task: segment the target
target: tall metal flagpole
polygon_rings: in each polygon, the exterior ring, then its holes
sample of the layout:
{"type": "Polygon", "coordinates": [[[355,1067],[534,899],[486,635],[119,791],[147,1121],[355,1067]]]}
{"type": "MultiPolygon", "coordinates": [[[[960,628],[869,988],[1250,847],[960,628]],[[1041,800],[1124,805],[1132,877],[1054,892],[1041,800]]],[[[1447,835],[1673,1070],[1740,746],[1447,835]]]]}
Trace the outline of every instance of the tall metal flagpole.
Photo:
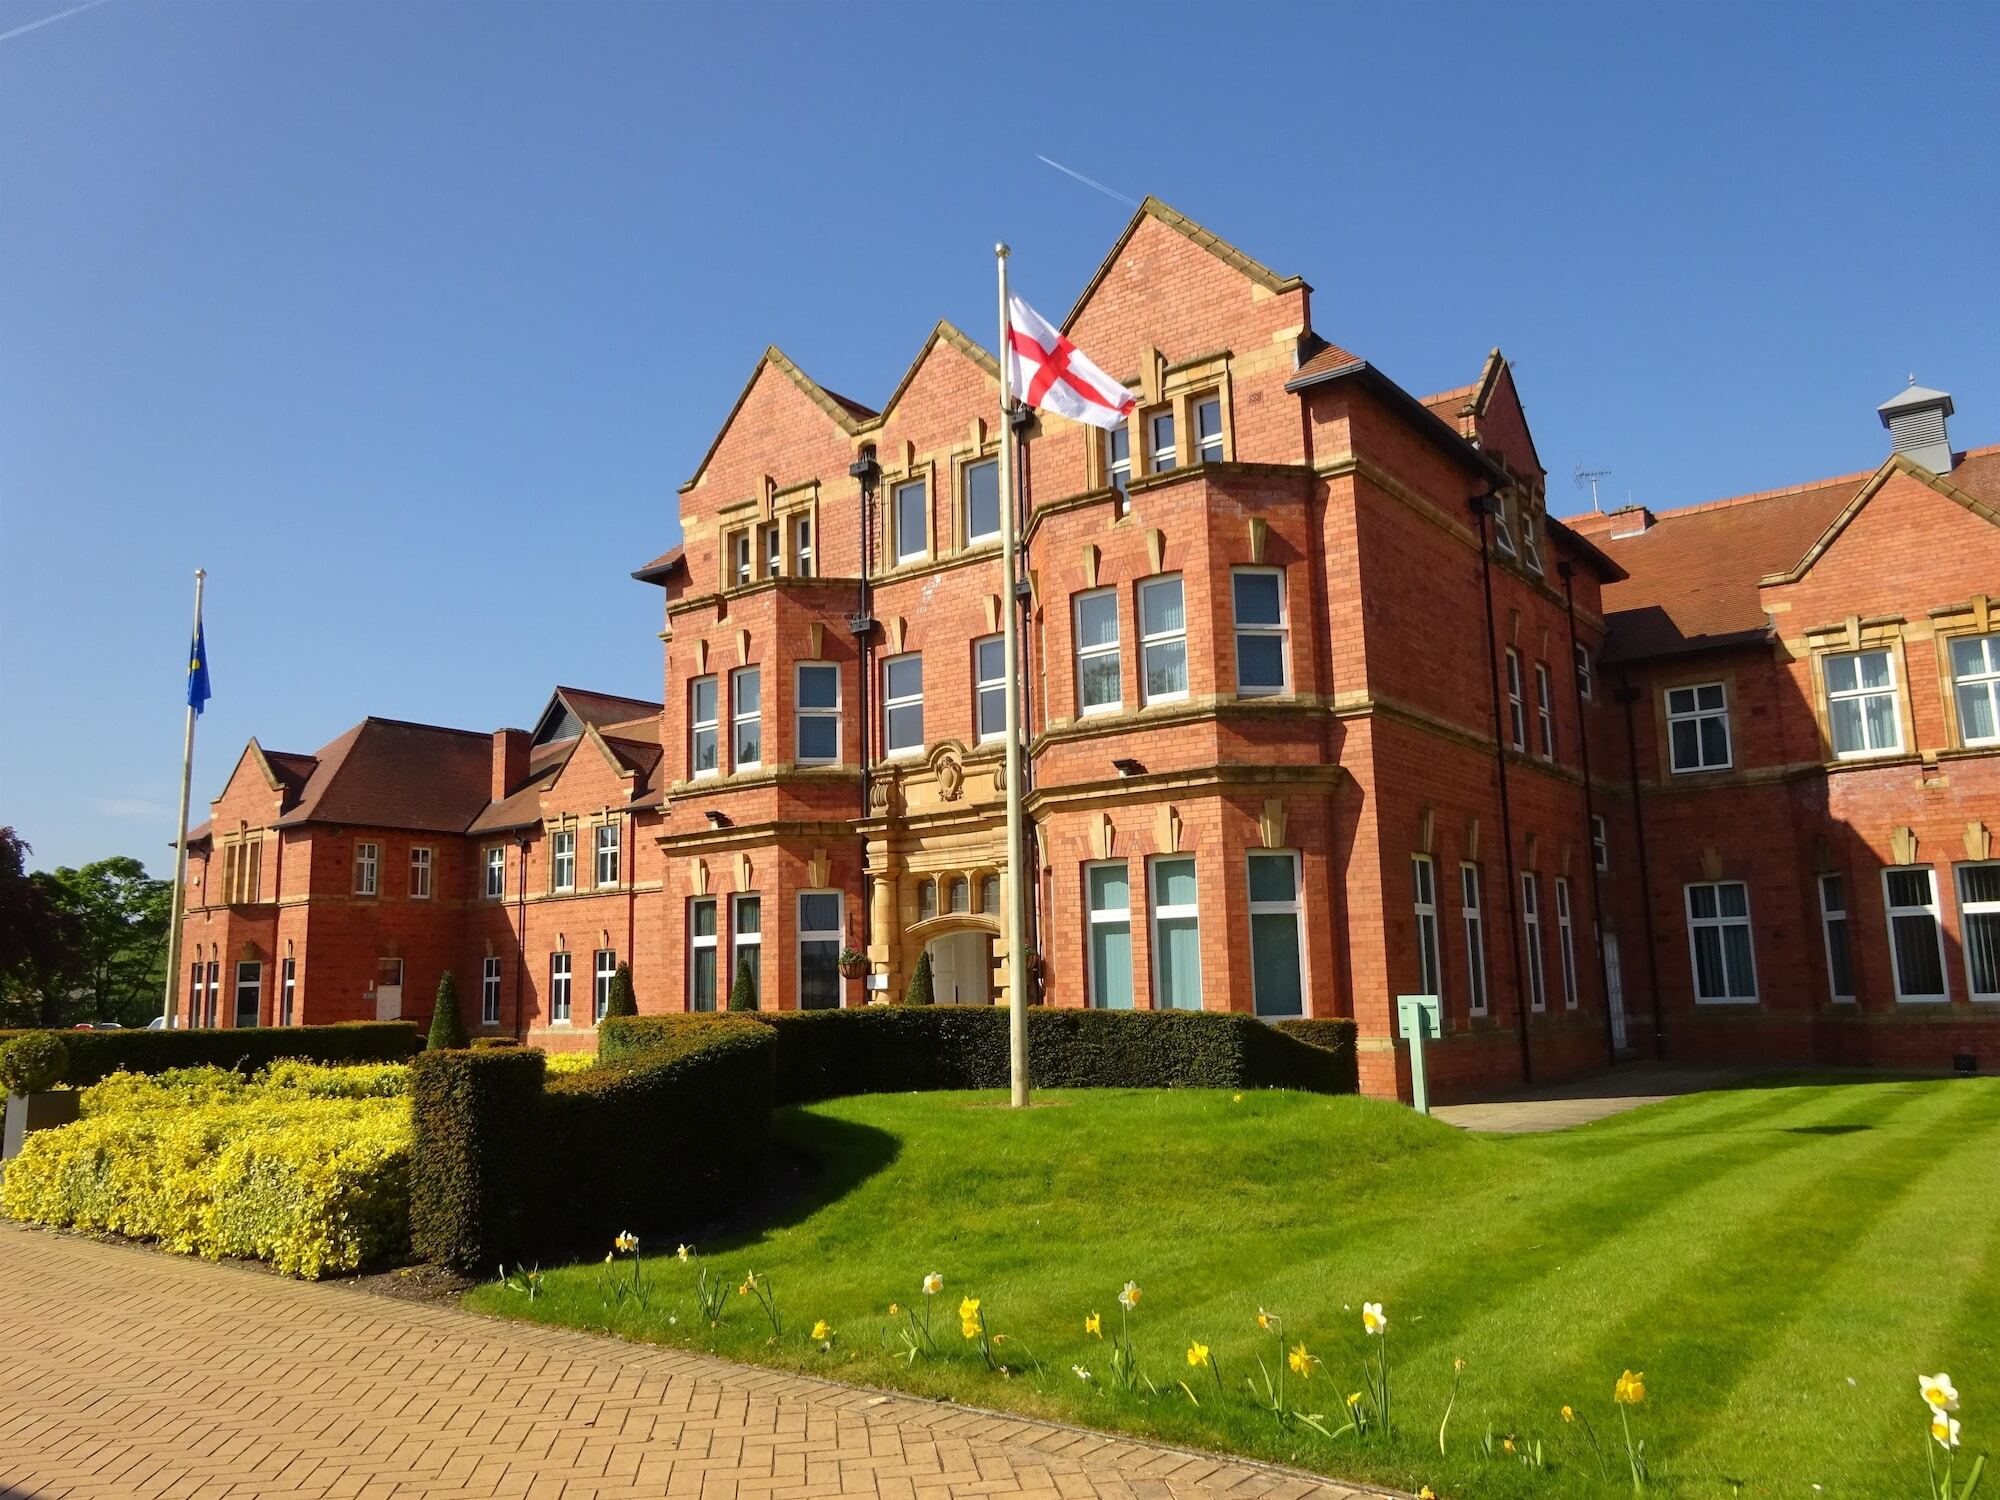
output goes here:
{"type": "MultiPolygon", "coordinates": [[[[191,699],[186,708],[182,777],[180,790],[174,883],[172,894],[163,1005],[163,1024],[168,1027],[175,1025],[177,1006],[177,988],[185,898],[187,854],[186,848],[191,782],[192,755],[197,714],[191,699]]],[[[190,651],[200,634],[205,571],[197,568],[193,628],[189,637],[190,651]]],[[[194,665],[190,662],[189,673],[191,678],[194,665]]]]}
{"type": "Polygon", "coordinates": [[[999,480],[1003,562],[1003,647],[1005,679],[1005,803],[1007,854],[1007,928],[1011,1106],[1024,1108],[1029,1100],[1026,1016],[1028,977],[1024,915],[1028,886],[1024,844],[1017,587],[1017,534],[1013,479],[1015,441],[1012,419],[1014,402],[1007,375],[1009,351],[1008,245],[996,244],[998,292],[1002,446],[999,480]]]}

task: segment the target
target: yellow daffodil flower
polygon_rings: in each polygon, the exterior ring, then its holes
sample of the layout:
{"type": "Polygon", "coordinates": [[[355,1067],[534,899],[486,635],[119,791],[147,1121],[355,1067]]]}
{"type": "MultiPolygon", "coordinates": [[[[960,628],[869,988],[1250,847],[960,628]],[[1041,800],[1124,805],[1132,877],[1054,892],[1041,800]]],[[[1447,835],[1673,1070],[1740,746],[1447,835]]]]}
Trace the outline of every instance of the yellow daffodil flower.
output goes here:
{"type": "Polygon", "coordinates": [[[1087,1335],[1102,1338],[1101,1317],[1097,1312],[1090,1312],[1084,1320],[1084,1327],[1087,1335]]]}
{"type": "Polygon", "coordinates": [[[1566,1423],[1573,1423],[1575,1420],[1575,1413],[1570,1405],[1566,1404],[1561,1407],[1561,1413],[1562,1420],[1566,1423]]]}
{"type": "Polygon", "coordinates": [[[621,1252],[630,1253],[637,1250],[639,1243],[639,1239],[628,1231],[623,1231],[616,1238],[614,1242],[616,1249],[621,1252]]]}
{"type": "Polygon", "coordinates": [[[1244,1094],[1237,1093],[1232,1096],[1232,1103],[1239,1104],[1243,1102],[1244,1094]]]}
{"type": "Polygon", "coordinates": [[[1199,1367],[1204,1365],[1208,1362],[1210,1351],[1208,1346],[1196,1341],[1192,1341],[1187,1351],[1187,1362],[1192,1367],[1199,1367]]]}
{"type": "Polygon", "coordinates": [[[1308,1352],[1304,1343],[1300,1342],[1288,1354],[1287,1359],[1289,1367],[1294,1373],[1308,1379],[1320,1363],[1319,1359],[1308,1352]]]}
{"type": "Polygon", "coordinates": [[[1418,1493],[1418,1500],[1437,1500],[1435,1493],[1429,1485],[1424,1485],[1418,1493]]]}
{"type": "Polygon", "coordinates": [[[1260,1307],[1256,1316],[1256,1322],[1259,1329],[1268,1332],[1272,1326],[1273,1318],[1267,1311],[1260,1307]]]}
{"type": "Polygon", "coordinates": [[[959,1309],[959,1315],[962,1321],[971,1321],[975,1319],[980,1309],[980,1300],[969,1297],[962,1299],[959,1309]]]}
{"type": "Polygon", "coordinates": [[[922,1290],[925,1295],[936,1295],[942,1291],[944,1283],[941,1274],[933,1272],[926,1275],[922,1283],[922,1290]]]}
{"type": "Polygon", "coordinates": [[[1346,1404],[1348,1408],[1353,1409],[1358,1407],[1362,1399],[1362,1393],[1358,1392],[1352,1392],[1346,1398],[1346,1404]]]}
{"type": "Polygon", "coordinates": [[[1119,1302],[1129,1311],[1135,1310],[1141,1299],[1142,1295],[1141,1290],[1135,1282],[1128,1280],[1118,1297],[1119,1302]]]}
{"type": "Polygon", "coordinates": [[[1948,1374],[1941,1372],[1935,1375],[1919,1377],[1920,1394],[1927,1403],[1938,1410],[1948,1412],[1958,1410],[1958,1394],[1948,1374]]]}
{"type": "Polygon", "coordinates": [[[677,1259],[683,1262],[689,1261],[693,1254],[693,1247],[684,1243],[679,1245],[676,1253],[677,1259]]]}
{"type": "Polygon", "coordinates": [[[976,1340],[980,1334],[980,1324],[976,1321],[968,1320],[961,1323],[962,1336],[969,1341],[976,1340]]]}
{"type": "Polygon", "coordinates": [[[901,1312],[899,1304],[892,1302],[888,1307],[888,1316],[893,1318],[899,1316],[901,1312]]]}
{"type": "Polygon", "coordinates": [[[1370,1335],[1380,1334],[1385,1330],[1387,1321],[1381,1302],[1365,1302],[1363,1309],[1363,1323],[1365,1332],[1370,1335]]]}
{"type": "Polygon", "coordinates": [[[1455,1357],[1453,1364],[1454,1372],[1462,1372],[1465,1367],[1466,1362],[1463,1357],[1455,1357]]]}
{"type": "Polygon", "coordinates": [[[1960,1436],[1960,1422],[1945,1412],[1934,1408],[1931,1413],[1929,1429],[1930,1434],[1939,1445],[1948,1450],[1959,1446],[1960,1436]]]}
{"type": "Polygon", "coordinates": [[[1619,1376],[1614,1389],[1614,1402],[1624,1405],[1636,1405],[1642,1402],[1646,1394],[1643,1372],[1634,1372],[1628,1369],[1619,1376]]]}
{"type": "Polygon", "coordinates": [[[1508,1453],[1512,1453],[1516,1451],[1516,1446],[1514,1438],[1510,1436],[1503,1438],[1502,1444],[1503,1450],[1508,1453]]]}

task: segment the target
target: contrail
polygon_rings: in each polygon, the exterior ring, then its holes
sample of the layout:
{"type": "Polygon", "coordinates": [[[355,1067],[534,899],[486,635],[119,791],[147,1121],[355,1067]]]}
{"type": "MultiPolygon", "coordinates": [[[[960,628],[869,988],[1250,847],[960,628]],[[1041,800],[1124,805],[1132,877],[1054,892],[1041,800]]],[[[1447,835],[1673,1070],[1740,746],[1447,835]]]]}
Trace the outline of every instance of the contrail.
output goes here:
{"type": "Polygon", "coordinates": [[[108,0],[86,0],[84,3],[4,32],[0,32],[0,44],[22,35],[61,20],[95,8],[108,0]]]}
{"type": "MultiPolygon", "coordinates": [[[[1070,177],[1122,203],[1134,208],[1140,207],[1138,202],[1044,155],[1036,153],[1037,159],[1070,177]]],[[[95,0],[96,4],[102,0],[95,0]]]]}

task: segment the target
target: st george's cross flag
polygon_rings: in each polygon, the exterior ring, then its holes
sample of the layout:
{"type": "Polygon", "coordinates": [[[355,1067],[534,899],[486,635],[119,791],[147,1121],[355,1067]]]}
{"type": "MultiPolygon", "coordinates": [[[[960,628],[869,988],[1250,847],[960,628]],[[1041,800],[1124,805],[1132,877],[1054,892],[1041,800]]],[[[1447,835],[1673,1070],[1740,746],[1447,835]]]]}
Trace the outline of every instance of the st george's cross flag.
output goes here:
{"type": "Polygon", "coordinates": [[[1006,365],[1009,394],[1031,407],[1110,431],[1119,427],[1136,407],[1136,399],[1122,383],[1108,376],[1020,297],[1009,294],[1006,365]]]}

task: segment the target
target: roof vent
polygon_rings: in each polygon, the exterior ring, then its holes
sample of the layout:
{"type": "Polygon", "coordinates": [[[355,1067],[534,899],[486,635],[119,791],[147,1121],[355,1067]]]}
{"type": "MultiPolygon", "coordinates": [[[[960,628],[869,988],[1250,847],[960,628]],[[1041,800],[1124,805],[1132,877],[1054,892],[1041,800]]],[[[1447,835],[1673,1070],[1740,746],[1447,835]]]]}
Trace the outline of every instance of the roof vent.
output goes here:
{"type": "Polygon", "coordinates": [[[1952,455],[1946,429],[1946,419],[1954,413],[1952,398],[1947,393],[1918,386],[1912,374],[1908,388],[1877,409],[1882,423],[1892,434],[1894,450],[1939,475],[1949,473],[1952,467],[1952,455]]]}

